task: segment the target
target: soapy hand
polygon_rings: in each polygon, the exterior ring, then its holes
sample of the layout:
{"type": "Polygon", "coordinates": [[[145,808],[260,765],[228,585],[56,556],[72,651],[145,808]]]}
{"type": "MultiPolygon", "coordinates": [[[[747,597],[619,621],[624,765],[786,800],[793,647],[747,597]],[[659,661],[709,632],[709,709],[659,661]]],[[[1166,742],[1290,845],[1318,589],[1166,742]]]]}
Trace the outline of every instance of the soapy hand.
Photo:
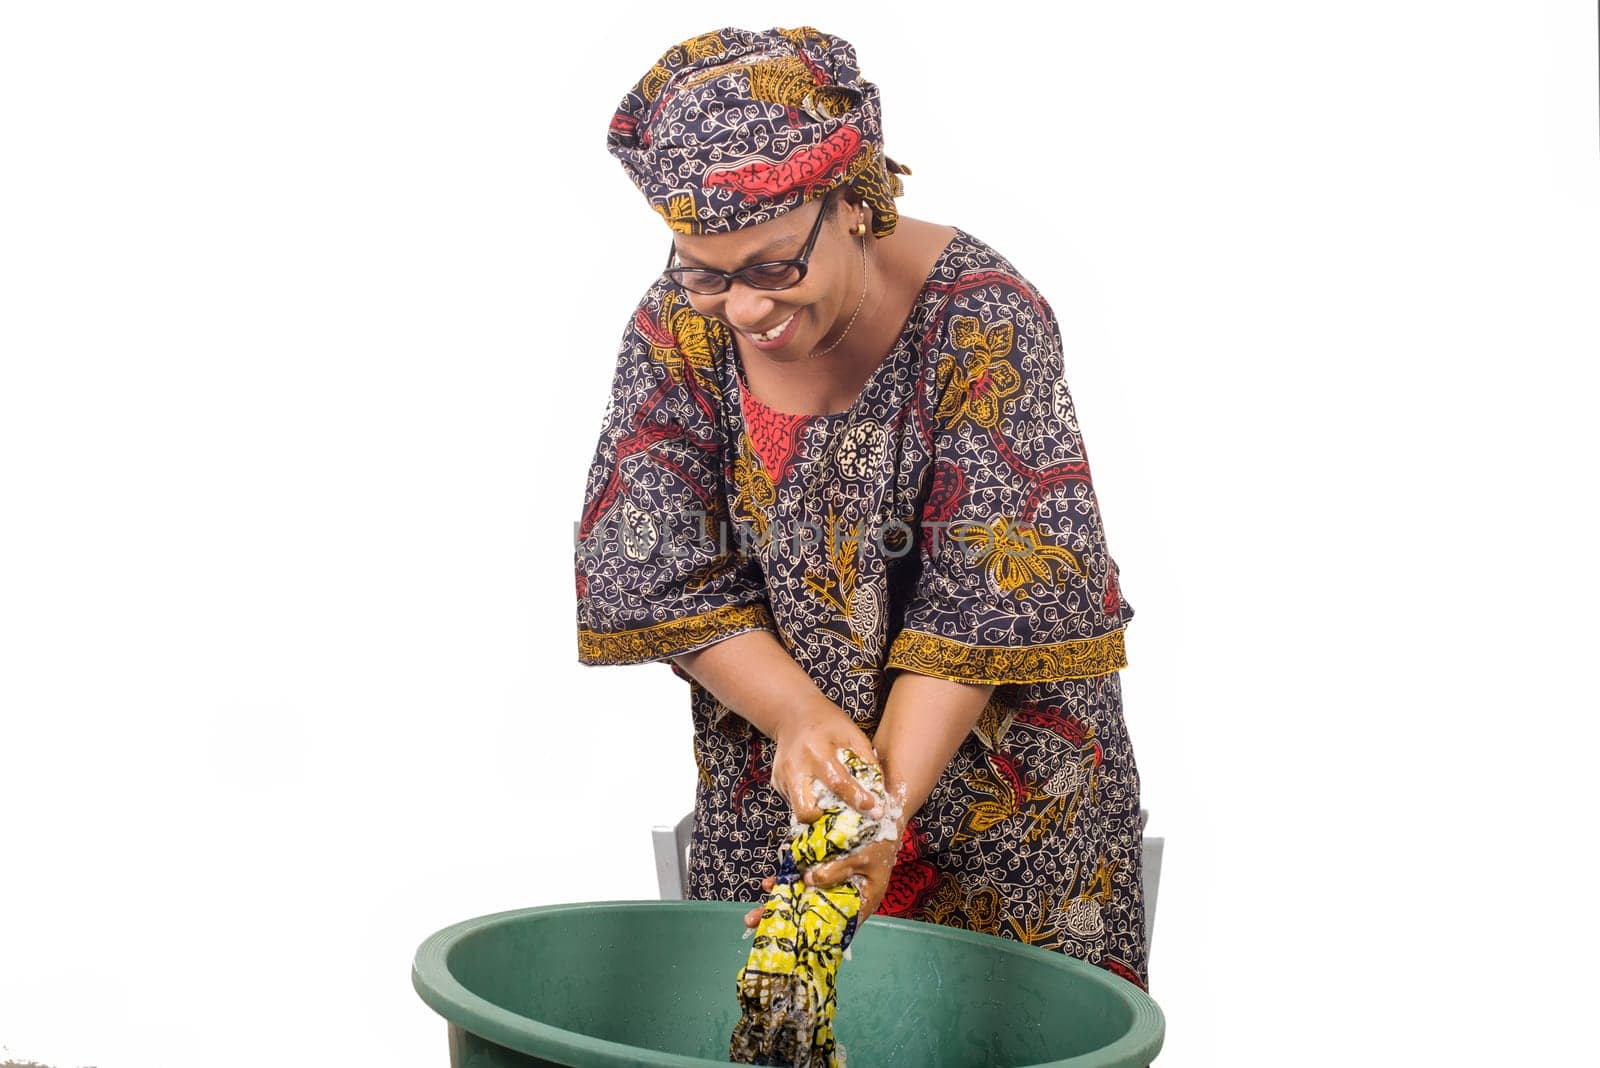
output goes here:
{"type": "Polygon", "coordinates": [[[786,723],[776,742],[771,782],[774,788],[788,803],[796,819],[805,825],[813,822],[823,814],[811,784],[818,781],[840,799],[872,819],[883,815],[876,797],[851,774],[838,758],[838,749],[848,749],[873,764],[877,763],[875,751],[870,740],[838,706],[829,701],[820,701],[786,723]]]}
{"type": "MultiPolygon", "coordinates": [[[[867,844],[847,855],[808,870],[805,876],[806,885],[824,888],[844,883],[854,875],[863,876],[861,888],[863,906],[856,921],[863,924],[877,909],[886,893],[899,848],[899,840],[885,840],[867,844]]],[[[757,906],[743,917],[745,926],[754,929],[762,919],[763,907],[757,906]]],[[[762,882],[762,891],[770,893],[777,880],[770,876],[762,882]]]]}

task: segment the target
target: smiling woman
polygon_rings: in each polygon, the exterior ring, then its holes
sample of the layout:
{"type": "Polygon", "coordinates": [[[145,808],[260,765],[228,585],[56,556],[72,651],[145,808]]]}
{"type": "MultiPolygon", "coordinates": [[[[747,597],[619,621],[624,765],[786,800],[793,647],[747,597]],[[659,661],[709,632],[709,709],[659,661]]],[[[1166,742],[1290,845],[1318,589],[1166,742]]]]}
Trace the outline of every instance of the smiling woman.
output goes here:
{"type": "Polygon", "coordinates": [[[625,97],[610,125],[608,144],[674,237],[666,270],[642,297],[621,339],[609,409],[589,472],[577,554],[578,650],[584,664],[664,662],[689,683],[698,781],[689,880],[692,897],[756,901],[794,819],[817,820],[814,782],[858,807],[872,804],[837,753],[874,754],[888,794],[904,811],[897,841],[869,844],[810,872],[815,886],[860,886],[863,918],[876,910],[1013,938],[1082,958],[1146,988],[1138,773],[1120,704],[1125,629],[1134,616],[1109,549],[1062,361],[1062,338],[1051,306],[1002,254],[966,230],[898,215],[904,168],[883,154],[877,88],[861,78],[849,43],[807,27],[756,32],[726,27],[670,48],[625,97]]]}

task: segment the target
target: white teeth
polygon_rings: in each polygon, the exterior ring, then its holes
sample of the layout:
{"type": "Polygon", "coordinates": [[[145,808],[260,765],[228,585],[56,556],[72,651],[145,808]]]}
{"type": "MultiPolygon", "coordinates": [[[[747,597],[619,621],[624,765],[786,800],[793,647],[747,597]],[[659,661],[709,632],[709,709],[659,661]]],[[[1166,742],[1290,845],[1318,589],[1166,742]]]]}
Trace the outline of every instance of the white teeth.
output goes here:
{"type": "Polygon", "coordinates": [[[790,317],[767,333],[763,334],[752,334],[751,336],[759,340],[763,340],[770,341],[782,334],[794,317],[792,314],[790,317]]]}

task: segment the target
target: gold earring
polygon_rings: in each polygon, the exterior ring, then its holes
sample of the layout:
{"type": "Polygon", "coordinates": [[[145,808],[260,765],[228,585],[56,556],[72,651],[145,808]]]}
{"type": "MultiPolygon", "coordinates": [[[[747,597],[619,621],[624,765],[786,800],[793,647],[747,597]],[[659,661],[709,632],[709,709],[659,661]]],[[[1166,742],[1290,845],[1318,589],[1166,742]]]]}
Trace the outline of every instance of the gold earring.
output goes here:
{"type": "Polygon", "coordinates": [[[849,231],[852,236],[864,236],[867,232],[867,227],[863,217],[858,217],[858,223],[849,231]]]}

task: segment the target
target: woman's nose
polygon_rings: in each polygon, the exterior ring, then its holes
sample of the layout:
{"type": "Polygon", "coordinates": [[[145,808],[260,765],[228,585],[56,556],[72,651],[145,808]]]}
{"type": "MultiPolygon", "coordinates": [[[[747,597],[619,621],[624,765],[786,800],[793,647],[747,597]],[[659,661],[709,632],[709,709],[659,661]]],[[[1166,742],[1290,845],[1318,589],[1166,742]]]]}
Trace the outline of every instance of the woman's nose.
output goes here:
{"type": "Polygon", "coordinates": [[[737,329],[752,331],[766,328],[771,317],[774,301],[769,293],[755,288],[736,280],[726,293],[723,308],[724,318],[737,329]]]}

